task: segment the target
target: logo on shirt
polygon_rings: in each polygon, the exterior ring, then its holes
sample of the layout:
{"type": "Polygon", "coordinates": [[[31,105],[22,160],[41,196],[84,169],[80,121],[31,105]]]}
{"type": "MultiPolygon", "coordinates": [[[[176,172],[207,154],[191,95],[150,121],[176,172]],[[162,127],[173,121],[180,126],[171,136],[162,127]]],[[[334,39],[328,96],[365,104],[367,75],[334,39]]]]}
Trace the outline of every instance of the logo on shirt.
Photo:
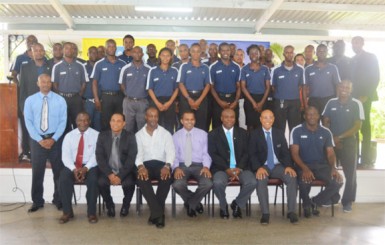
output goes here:
{"type": "Polygon", "coordinates": [[[325,73],[329,75],[331,73],[329,71],[325,73]]]}
{"type": "Polygon", "coordinates": [[[246,74],[246,77],[249,77],[250,75],[251,74],[246,74]]]}
{"type": "Polygon", "coordinates": [[[346,112],[350,112],[350,109],[346,109],[346,112]]]}
{"type": "Polygon", "coordinates": [[[66,71],[62,72],[60,72],[60,75],[65,75],[66,73],[66,71]]]}
{"type": "Polygon", "coordinates": [[[222,70],[217,70],[216,72],[217,74],[222,73],[222,70]]]}
{"type": "Polygon", "coordinates": [[[295,74],[295,77],[298,77],[298,74],[295,74]]]}
{"type": "Polygon", "coordinates": [[[127,76],[128,77],[129,76],[133,76],[133,74],[131,73],[127,73],[126,77],[127,76]]]}
{"type": "Polygon", "coordinates": [[[107,68],[102,68],[102,71],[107,71],[109,69],[107,68]]]}
{"type": "Polygon", "coordinates": [[[235,71],[236,70],[232,70],[233,74],[235,71]]]}
{"type": "Polygon", "coordinates": [[[301,135],[301,138],[307,139],[309,137],[306,135],[301,135]]]}
{"type": "Polygon", "coordinates": [[[159,78],[154,78],[153,81],[155,82],[159,81],[159,78]]]}
{"type": "Polygon", "coordinates": [[[322,140],[323,138],[323,136],[321,136],[318,138],[322,140]]]}
{"type": "Polygon", "coordinates": [[[283,75],[278,77],[280,79],[282,79],[286,76],[283,75]]]}
{"type": "Polygon", "coordinates": [[[331,111],[336,111],[338,109],[336,108],[331,108],[331,111]]]}
{"type": "Polygon", "coordinates": [[[315,74],[315,72],[311,72],[310,74],[309,72],[309,76],[314,76],[315,74]]]}

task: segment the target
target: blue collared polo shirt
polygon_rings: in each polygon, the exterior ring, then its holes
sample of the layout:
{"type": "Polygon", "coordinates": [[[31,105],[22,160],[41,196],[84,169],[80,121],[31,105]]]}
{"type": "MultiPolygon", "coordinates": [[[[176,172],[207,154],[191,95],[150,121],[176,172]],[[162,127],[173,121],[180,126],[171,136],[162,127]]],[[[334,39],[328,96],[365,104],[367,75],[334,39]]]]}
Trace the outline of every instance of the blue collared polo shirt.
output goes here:
{"type": "Polygon", "coordinates": [[[299,99],[300,97],[299,91],[299,87],[303,85],[304,81],[304,69],[298,65],[294,64],[291,70],[289,70],[284,66],[284,62],[281,65],[273,69],[271,75],[272,80],[272,84],[275,88],[274,97],[275,99],[284,100],[290,100],[299,99]]]}
{"type": "Polygon", "coordinates": [[[79,93],[83,84],[84,83],[89,81],[89,80],[85,66],[80,61],[75,60],[71,63],[66,62],[64,59],[54,65],[52,69],[52,76],[51,78],[53,83],[58,83],[58,88],[59,92],[68,93],[79,93]]]}
{"type": "Polygon", "coordinates": [[[247,90],[252,94],[264,94],[265,90],[266,90],[265,81],[271,79],[270,74],[268,67],[262,65],[258,71],[255,71],[250,68],[250,64],[248,64],[242,68],[241,73],[241,81],[245,81],[247,90]]]}
{"type": "Polygon", "coordinates": [[[146,89],[152,89],[157,97],[159,97],[163,96],[168,97],[172,95],[177,86],[176,80],[178,75],[178,71],[175,67],[170,67],[168,70],[164,71],[158,66],[157,67],[153,67],[149,72],[146,89]]]}
{"type": "Polygon", "coordinates": [[[337,85],[340,83],[340,79],[337,67],[333,64],[327,63],[326,67],[320,68],[314,64],[310,65],[305,68],[305,82],[309,87],[309,97],[314,98],[323,98],[331,96],[335,96],[336,92],[335,90],[337,85]]]}
{"type": "Polygon", "coordinates": [[[116,59],[114,63],[112,63],[106,58],[104,58],[95,63],[93,71],[91,77],[95,80],[97,80],[101,91],[106,91],[117,92],[120,90],[119,79],[120,74],[121,70],[126,64],[123,60],[119,59],[116,59]]]}
{"type": "Polygon", "coordinates": [[[209,72],[209,67],[206,65],[201,63],[199,67],[197,67],[193,66],[191,62],[187,62],[189,63],[183,63],[180,68],[179,71],[178,75],[177,82],[183,83],[187,90],[190,91],[202,91],[208,83],[209,85],[210,83],[209,72]]]}
{"type": "Polygon", "coordinates": [[[210,75],[210,83],[213,85],[216,92],[226,94],[235,93],[237,88],[236,85],[240,80],[240,67],[235,62],[231,61],[230,61],[229,65],[225,65],[222,61],[223,60],[219,60],[215,62],[209,67],[210,75]]]}
{"type": "Polygon", "coordinates": [[[138,67],[135,66],[134,63],[129,63],[122,68],[119,79],[119,84],[124,84],[125,86],[125,92],[126,96],[134,98],[145,98],[147,97],[147,93],[146,89],[148,73],[151,68],[151,67],[146,64],[142,63],[142,65],[138,67]]]}

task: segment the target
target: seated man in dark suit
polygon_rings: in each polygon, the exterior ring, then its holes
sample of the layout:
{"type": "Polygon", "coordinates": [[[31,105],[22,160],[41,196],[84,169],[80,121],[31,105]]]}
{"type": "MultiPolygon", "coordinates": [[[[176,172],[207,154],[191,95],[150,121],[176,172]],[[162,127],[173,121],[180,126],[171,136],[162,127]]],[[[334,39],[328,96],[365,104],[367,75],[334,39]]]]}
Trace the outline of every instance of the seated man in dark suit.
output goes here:
{"type": "Polygon", "coordinates": [[[101,195],[106,203],[107,210],[107,214],[110,218],[115,216],[115,206],[110,191],[110,185],[122,185],[124,195],[122,207],[120,212],[120,216],[124,217],[128,215],[130,204],[135,188],[135,182],[136,172],[135,159],[137,152],[137,146],[134,134],[129,133],[124,129],[125,125],[125,118],[123,114],[119,113],[114,113],[111,118],[110,123],[111,129],[100,133],[97,141],[96,154],[96,158],[100,171],[98,182],[101,195]]]}
{"type": "Polygon", "coordinates": [[[300,197],[303,201],[304,216],[309,219],[313,215],[319,215],[319,211],[317,210],[317,206],[324,205],[330,202],[337,204],[340,198],[339,191],[342,185],[342,177],[338,172],[336,168],[336,156],[333,148],[334,144],[330,130],[324,127],[319,124],[320,115],[315,107],[310,106],[305,111],[304,116],[305,122],[293,128],[290,137],[290,149],[292,158],[298,168],[298,181],[300,197]],[[309,195],[311,188],[311,182],[316,179],[326,182],[326,188],[314,197],[310,199],[309,195]]]}
{"type": "Polygon", "coordinates": [[[208,148],[212,161],[211,169],[213,176],[213,189],[215,194],[219,200],[220,208],[220,214],[221,218],[229,218],[228,208],[225,191],[229,181],[239,181],[242,187],[236,199],[230,204],[235,218],[242,218],[241,208],[245,207],[248,199],[256,187],[256,179],[254,175],[249,169],[248,146],[248,134],[244,129],[234,126],[236,120],[234,110],[230,109],[226,109],[222,111],[221,116],[222,126],[212,130],[208,136],[208,148]]]}
{"type": "Polygon", "coordinates": [[[269,209],[268,184],[269,178],[280,178],[287,186],[288,217],[291,223],[295,223],[298,222],[298,218],[295,212],[296,206],[297,184],[296,172],[292,167],[292,161],[283,130],[272,128],[274,121],[274,114],[269,110],[264,110],[261,114],[260,119],[262,126],[253,131],[250,136],[249,145],[249,151],[251,167],[252,171],[256,173],[257,183],[257,192],[262,213],[261,224],[269,224],[269,209]]]}
{"type": "Polygon", "coordinates": [[[74,182],[81,183],[85,183],[87,186],[86,200],[87,198],[87,212],[89,223],[95,223],[99,221],[96,215],[96,207],[98,192],[97,180],[98,176],[98,172],[95,154],[96,144],[99,132],[89,127],[91,122],[89,114],[86,112],[81,112],[77,115],[76,122],[77,128],[69,132],[64,138],[62,146],[62,160],[65,167],[62,169],[59,180],[60,182],[59,188],[62,201],[63,214],[59,220],[60,225],[66,223],[74,216],[71,203],[74,189],[74,182]]]}

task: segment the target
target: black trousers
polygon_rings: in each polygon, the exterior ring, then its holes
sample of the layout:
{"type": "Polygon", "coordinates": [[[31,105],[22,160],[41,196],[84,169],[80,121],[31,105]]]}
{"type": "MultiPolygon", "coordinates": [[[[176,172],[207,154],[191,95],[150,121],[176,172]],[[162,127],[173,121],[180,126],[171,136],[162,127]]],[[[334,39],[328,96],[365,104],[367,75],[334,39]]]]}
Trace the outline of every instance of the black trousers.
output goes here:
{"type": "MultiPolygon", "coordinates": [[[[331,178],[331,171],[330,166],[326,163],[323,164],[309,164],[308,166],[313,173],[316,179],[326,181],[326,185],[324,190],[314,197],[314,201],[317,205],[321,205],[326,204],[330,201],[337,204],[340,199],[339,190],[343,184],[336,181],[336,180],[331,178]]],[[[302,175],[303,173],[300,169],[298,172],[298,183],[300,196],[303,201],[303,208],[309,208],[311,205],[311,201],[309,195],[311,188],[311,183],[305,183],[302,179],[302,175]]]]}
{"type": "MultiPolygon", "coordinates": [[[[176,115],[175,108],[175,103],[171,103],[173,104],[165,111],[159,111],[159,118],[158,123],[172,134],[174,134],[175,130],[174,131],[175,125],[175,119],[176,115]]],[[[157,99],[163,104],[170,100],[170,97],[158,97],[157,99]]],[[[150,106],[157,108],[154,101],[151,100],[150,102],[150,106]]]]}
{"type": "MultiPolygon", "coordinates": [[[[26,154],[30,153],[30,143],[29,145],[30,137],[28,131],[25,125],[25,122],[23,112],[20,107],[19,105],[17,109],[18,115],[18,119],[19,117],[20,121],[22,132],[21,143],[22,153],[26,154]]],[[[17,86],[17,101],[21,101],[19,100],[20,92],[20,86],[17,86]]],[[[24,101],[20,103],[24,103],[26,101],[24,101]]]]}
{"type": "Polygon", "coordinates": [[[110,124],[109,124],[111,117],[114,113],[123,113],[123,103],[124,97],[122,93],[120,92],[119,91],[117,95],[110,95],[102,93],[101,98],[102,102],[101,103],[102,110],[101,115],[101,122],[102,130],[106,130],[110,129],[110,124]]]}
{"type": "Polygon", "coordinates": [[[82,97],[78,94],[71,97],[63,97],[65,100],[67,104],[67,124],[65,132],[66,133],[70,132],[73,129],[77,128],[76,122],[76,118],[79,112],[83,111],[83,102],[82,97]]]}
{"type": "Polygon", "coordinates": [[[301,121],[301,104],[299,99],[293,100],[283,100],[275,99],[274,104],[274,111],[275,119],[274,123],[275,127],[276,127],[282,130],[285,130],[286,126],[286,120],[288,123],[290,132],[295,126],[300,125],[301,121]]]}
{"type": "MultiPolygon", "coordinates": [[[[223,110],[223,109],[213,98],[213,106],[212,123],[212,127],[215,128],[216,128],[222,125],[221,118],[221,114],[223,110]]],[[[218,93],[219,98],[224,101],[225,101],[230,104],[230,103],[234,103],[236,94],[234,93],[229,96],[225,97],[227,96],[218,93]]],[[[235,116],[236,120],[235,125],[238,126],[239,110],[238,104],[237,106],[234,110],[236,115],[235,116]]]]}
{"type": "MultiPolygon", "coordinates": [[[[195,127],[199,128],[207,132],[208,131],[207,124],[207,115],[208,105],[207,98],[205,98],[202,102],[200,106],[196,112],[194,109],[196,121],[195,126],[195,127]]],[[[187,100],[184,96],[180,96],[179,110],[181,115],[186,111],[191,110],[190,105],[189,105],[187,100]]],[[[189,92],[189,96],[193,99],[196,100],[200,97],[201,93],[196,93],[194,94],[189,92]]]]}
{"type": "Polygon", "coordinates": [[[344,174],[345,178],[345,185],[342,199],[341,201],[343,205],[349,204],[355,201],[356,197],[357,182],[356,175],[357,160],[356,143],[357,141],[355,137],[349,137],[351,138],[346,138],[341,141],[342,147],[341,149],[335,149],[337,158],[343,169],[344,174]]]}
{"type": "MultiPolygon", "coordinates": [[[[72,207],[72,199],[74,188],[74,184],[75,180],[73,171],[72,171],[66,167],[64,167],[61,172],[60,177],[60,184],[59,186],[62,203],[63,213],[68,214],[73,212],[72,207]]],[[[96,215],[96,209],[98,193],[98,167],[94,167],[89,169],[86,175],[85,183],[87,187],[86,197],[87,203],[87,215],[96,215]]]]}
{"type": "Polygon", "coordinates": [[[61,201],[59,193],[59,179],[61,170],[64,166],[61,160],[61,153],[62,137],[56,142],[54,143],[51,149],[45,149],[36,141],[30,138],[31,153],[32,177],[32,183],[31,194],[33,203],[39,205],[43,205],[45,201],[43,197],[44,188],[43,185],[46,166],[46,163],[49,158],[53,174],[54,186],[54,190],[53,201],[57,206],[61,201]]]}
{"type": "MultiPolygon", "coordinates": [[[[122,206],[128,208],[130,207],[130,205],[135,189],[136,173],[131,173],[121,180],[121,183],[124,195],[123,202],[122,206]]],[[[110,187],[111,185],[110,181],[106,175],[102,173],[100,173],[98,179],[98,183],[100,194],[102,195],[103,199],[106,203],[107,208],[114,206],[114,203],[112,198],[111,193],[110,187]]]]}
{"type": "Polygon", "coordinates": [[[310,97],[308,101],[308,105],[311,106],[315,107],[318,111],[320,115],[321,115],[325,107],[325,106],[330,99],[334,97],[335,96],[328,96],[330,97],[318,98],[310,97]]]}
{"type": "Polygon", "coordinates": [[[372,102],[369,98],[367,101],[363,103],[363,107],[364,111],[365,119],[362,123],[361,130],[362,137],[361,150],[361,164],[370,166],[374,163],[374,159],[372,159],[371,150],[371,129],[370,114],[372,102]]]}
{"type": "Polygon", "coordinates": [[[148,204],[150,208],[151,214],[151,219],[159,218],[164,215],[165,201],[169,192],[172,179],[170,178],[166,180],[161,180],[160,171],[164,167],[165,163],[157,160],[152,160],[150,161],[144,162],[144,165],[148,171],[149,179],[147,180],[143,180],[137,179],[137,183],[140,188],[142,193],[148,204]],[[151,180],[157,180],[159,181],[156,194],[152,186],[151,180]]]}

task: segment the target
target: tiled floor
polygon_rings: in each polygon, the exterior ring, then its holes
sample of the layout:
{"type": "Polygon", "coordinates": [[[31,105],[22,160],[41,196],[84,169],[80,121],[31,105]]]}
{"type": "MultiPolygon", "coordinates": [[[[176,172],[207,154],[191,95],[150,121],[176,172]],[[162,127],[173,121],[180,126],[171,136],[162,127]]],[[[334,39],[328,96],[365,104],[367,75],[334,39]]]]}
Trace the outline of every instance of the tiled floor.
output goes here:
{"type": "MultiPolygon", "coordinates": [[[[301,218],[297,225],[293,225],[281,215],[281,205],[271,206],[271,217],[269,225],[263,226],[259,224],[260,213],[258,205],[252,205],[252,216],[241,219],[236,219],[223,220],[218,217],[218,207],[214,218],[208,216],[206,210],[204,214],[196,218],[188,218],[182,205],[177,205],[177,218],[171,218],[171,206],[167,204],[166,217],[166,227],[161,230],[147,224],[149,213],[147,205],[143,205],[141,216],[137,215],[132,207],[128,217],[124,218],[117,217],[109,219],[104,213],[97,224],[89,224],[85,215],[86,204],[74,206],[75,218],[63,226],[57,222],[62,212],[57,211],[52,204],[46,204],[43,209],[31,214],[26,213],[30,204],[11,212],[0,212],[0,244],[73,244],[209,244],[354,244],[384,244],[385,238],[385,204],[354,204],[352,213],[343,213],[340,206],[336,206],[335,218],[331,217],[330,209],[321,207],[321,217],[313,217],[309,219],[301,218]]],[[[1,211],[11,208],[1,205],[1,211]]],[[[116,206],[118,214],[121,205],[116,206]]]]}

